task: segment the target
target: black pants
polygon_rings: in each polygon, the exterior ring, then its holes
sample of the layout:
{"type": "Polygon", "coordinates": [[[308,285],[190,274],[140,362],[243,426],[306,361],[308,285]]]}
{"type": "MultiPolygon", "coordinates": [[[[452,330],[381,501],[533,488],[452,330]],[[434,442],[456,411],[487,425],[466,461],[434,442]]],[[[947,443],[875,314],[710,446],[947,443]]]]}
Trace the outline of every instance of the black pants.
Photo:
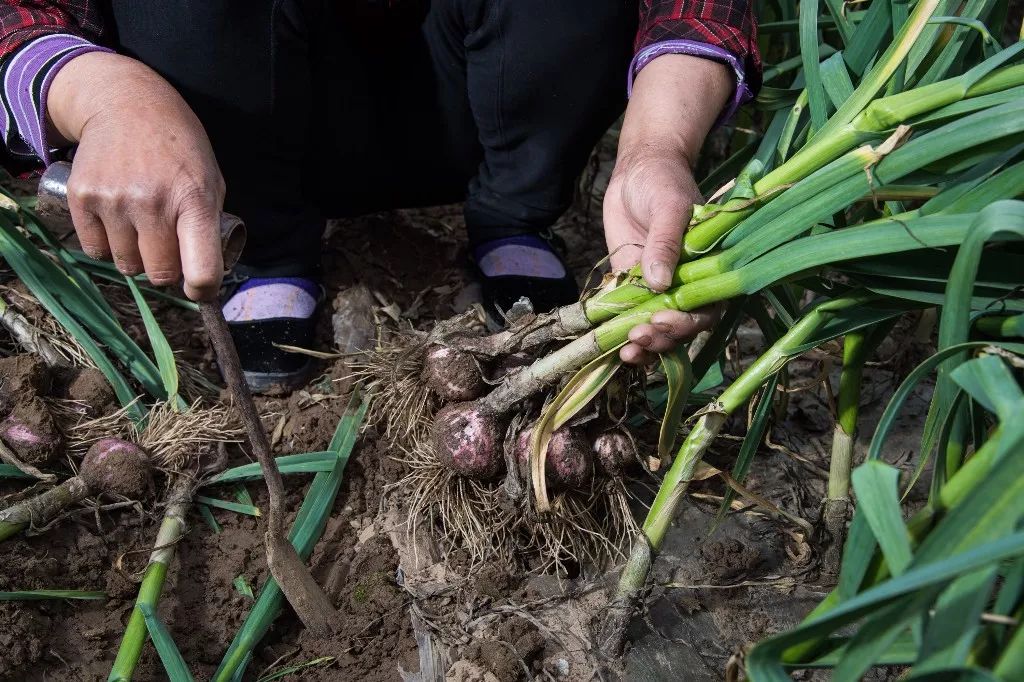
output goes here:
{"type": "Polygon", "coordinates": [[[316,270],[324,220],[384,209],[464,201],[470,242],[539,231],[549,227],[569,205],[577,178],[594,143],[623,109],[625,80],[637,18],[636,0],[431,0],[417,12],[369,11],[365,8],[388,3],[365,0],[165,0],[161,2],[113,1],[109,10],[113,38],[123,52],[151,65],[179,90],[205,125],[227,183],[226,209],[243,217],[251,233],[243,264],[267,275],[304,275],[316,270]]]}

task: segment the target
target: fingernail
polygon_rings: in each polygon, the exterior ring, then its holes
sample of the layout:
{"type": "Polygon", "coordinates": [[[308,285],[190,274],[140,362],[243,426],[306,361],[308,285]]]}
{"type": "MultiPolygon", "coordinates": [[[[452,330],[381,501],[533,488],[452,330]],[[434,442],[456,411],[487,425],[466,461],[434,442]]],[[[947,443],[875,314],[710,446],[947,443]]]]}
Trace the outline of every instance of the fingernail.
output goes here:
{"type": "Polygon", "coordinates": [[[642,346],[646,346],[651,345],[652,339],[649,335],[645,335],[638,338],[635,342],[642,346]]]}
{"type": "Polygon", "coordinates": [[[656,262],[650,266],[651,277],[652,281],[649,283],[653,286],[663,288],[668,287],[671,282],[671,273],[667,265],[661,262],[656,262]]]}
{"type": "Polygon", "coordinates": [[[668,333],[672,331],[672,327],[668,324],[663,322],[657,322],[653,324],[658,330],[664,333],[668,333]]]}

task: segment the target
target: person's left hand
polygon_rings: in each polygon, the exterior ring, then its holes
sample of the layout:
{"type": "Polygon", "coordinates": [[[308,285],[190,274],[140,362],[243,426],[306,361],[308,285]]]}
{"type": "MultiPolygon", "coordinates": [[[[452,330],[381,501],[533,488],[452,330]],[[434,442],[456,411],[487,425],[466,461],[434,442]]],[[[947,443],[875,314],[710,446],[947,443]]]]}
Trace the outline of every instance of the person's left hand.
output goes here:
{"type": "MultiPolygon", "coordinates": [[[[692,161],[732,88],[731,78],[725,67],[712,61],[684,55],[665,55],[654,60],[639,73],[622,128],[616,164],[604,200],[604,224],[612,269],[623,271],[639,262],[646,284],[655,291],[664,291],[671,285],[673,272],[678,261],[684,233],[690,221],[694,205],[703,202],[692,173],[692,161]]],[[[629,332],[629,342],[619,351],[622,361],[632,364],[652,364],[659,354],[713,326],[721,315],[717,305],[688,312],[668,310],[655,313],[649,323],[637,325],[629,332]]]]}

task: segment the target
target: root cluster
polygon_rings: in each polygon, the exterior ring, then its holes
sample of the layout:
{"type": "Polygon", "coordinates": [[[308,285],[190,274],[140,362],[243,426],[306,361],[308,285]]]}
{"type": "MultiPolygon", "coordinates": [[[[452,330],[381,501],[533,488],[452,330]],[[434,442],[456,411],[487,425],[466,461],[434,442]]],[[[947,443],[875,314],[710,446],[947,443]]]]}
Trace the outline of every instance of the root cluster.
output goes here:
{"type": "Polygon", "coordinates": [[[355,377],[364,381],[367,392],[375,397],[370,403],[365,422],[376,427],[388,441],[399,443],[412,443],[427,440],[432,417],[438,406],[438,402],[421,378],[423,367],[423,354],[429,344],[425,335],[410,332],[399,336],[394,341],[365,352],[353,367],[355,377]]]}
{"type": "MultiPolygon", "coordinates": [[[[374,395],[368,418],[395,448],[394,458],[404,464],[408,473],[388,488],[388,494],[400,503],[408,518],[407,529],[411,535],[426,529],[448,561],[467,559],[470,566],[486,561],[501,563],[513,570],[568,575],[582,567],[604,567],[628,555],[630,544],[638,531],[628,504],[628,495],[621,479],[599,472],[590,478],[585,488],[565,488],[553,493],[552,510],[541,514],[534,510],[528,473],[517,467],[503,478],[465,476],[436,446],[430,430],[435,416],[444,406],[444,401],[432,391],[424,377],[424,359],[434,339],[411,332],[394,338],[365,355],[356,370],[374,395]]],[[[520,406],[521,417],[504,420],[502,428],[510,431],[506,438],[511,444],[534,405],[520,406]]],[[[454,570],[465,571],[467,566],[459,565],[454,570]]]]}
{"type": "Polygon", "coordinates": [[[485,482],[459,475],[441,463],[429,447],[422,444],[414,450],[405,451],[399,459],[410,469],[405,477],[390,486],[389,494],[397,495],[407,507],[409,533],[414,534],[425,525],[441,547],[443,555],[450,556],[461,550],[468,554],[470,566],[486,561],[496,561],[512,569],[563,575],[580,566],[604,567],[628,555],[629,545],[638,530],[629,509],[626,490],[618,480],[606,479],[598,481],[586,491],[568,490],[557,493],[552,500],[552,512],[538,514],[531,508],[529,495],[517,500],[510,498],[504,483],[485,482]]]}
{"type": "Polygon", "coordinates": [[[95,419],[83,419],[74,405],[62,404],[69,401],[52,401],[51,408],[56,414],[64,432],[69,452],[81,456],[95,443],[105,438],[115,437],[138,444],[148,452],[155,466],[173,470],[181,469],[187,462],[214,443],[242,442],[242,431],[236,415],[224,405],[204,406],[198,401],[186,410],[180,410],[170,403],[162,403],[151,410],[147,421],[141,429],[127,416],[127,408],[95,419]]]}

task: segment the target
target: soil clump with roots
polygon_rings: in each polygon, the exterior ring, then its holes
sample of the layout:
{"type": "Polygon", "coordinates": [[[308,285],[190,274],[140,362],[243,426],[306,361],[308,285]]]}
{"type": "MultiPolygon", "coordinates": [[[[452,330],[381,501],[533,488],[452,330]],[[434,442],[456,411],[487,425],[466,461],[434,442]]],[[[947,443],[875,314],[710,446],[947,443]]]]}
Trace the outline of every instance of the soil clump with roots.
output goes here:
{"type": "Polygon", "coordinates": [[[52,374],[38,357],[28,354],[19,354],[6,357],[0,357],[0,408],[6,403],[16,401],[20,396],[44,394],[48,392],[52,383],[52,374]]]}
{"type": "Polygon", "coordinates": [[[65,394],[67,399],[81,405],[85,408],[84,413],[91,417],[95,417],[112,412],[117,406],[116,397],[109,383],[99,370],[92,368],[84,368],[74,373],[66,387],[65,394]]]}

